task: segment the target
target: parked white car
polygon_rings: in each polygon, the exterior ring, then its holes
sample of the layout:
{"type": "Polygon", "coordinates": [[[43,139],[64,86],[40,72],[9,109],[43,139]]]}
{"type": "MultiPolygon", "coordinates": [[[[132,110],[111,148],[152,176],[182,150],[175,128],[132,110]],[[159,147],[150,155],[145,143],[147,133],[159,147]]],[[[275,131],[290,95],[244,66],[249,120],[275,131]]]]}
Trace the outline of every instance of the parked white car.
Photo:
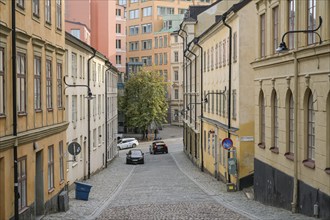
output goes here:
{"type": "Polygon", "coordinates": [[[120,140],[117,145],[118,150],[129,148],[134,148],[139,145],[139,142],[134,138],[124,138],[120,140]]]}

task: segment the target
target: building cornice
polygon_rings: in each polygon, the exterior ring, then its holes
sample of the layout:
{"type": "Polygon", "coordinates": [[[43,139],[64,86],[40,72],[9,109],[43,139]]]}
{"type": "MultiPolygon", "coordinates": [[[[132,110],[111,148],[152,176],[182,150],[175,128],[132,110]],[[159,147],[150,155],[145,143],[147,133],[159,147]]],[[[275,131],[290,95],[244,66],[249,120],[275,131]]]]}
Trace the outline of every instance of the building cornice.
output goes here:
{"type": "Polygon", "coordinates": [[[66,131],[67,128],[69,124],[68,122],[63,122],[63,123],[31,130],[24,132],[18,133],[17,136],[8,136],[0,138],[1,145],[0,146],[0,151],[3,151],[12,148],[14,145],[16,138],[18,139],[18,147],[21,145],[32,142],[48,137],[64,131],[66,131]]]}

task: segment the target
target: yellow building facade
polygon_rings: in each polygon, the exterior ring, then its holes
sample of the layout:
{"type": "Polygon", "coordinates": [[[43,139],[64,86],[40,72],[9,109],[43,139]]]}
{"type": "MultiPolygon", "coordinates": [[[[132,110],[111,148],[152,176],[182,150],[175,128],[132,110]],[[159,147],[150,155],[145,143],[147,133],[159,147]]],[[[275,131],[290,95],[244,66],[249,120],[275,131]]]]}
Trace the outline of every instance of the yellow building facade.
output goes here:
{"type": "Polygon", "coordinates": [[[252,64],[255,71],[255,163],[255,174],[254,185],[255,199],[264,203],[277,206],[307,215],[330,219],[330,81],[330,1],[307,0],[285,1],[272,0],[268,1],[254,1],[257,11],[258,24],[256,30],[258,34],[256,52],[256,59],[252,64]],[[288,49],[280,54],[278,49],[280,44],[285,43],[288,49]]]}
{"type": "Polygon", "coordinates": [[[65,160],[66,148],[66,130],[68,123],[66,122],[63,91],[64,87],[63,81],[65,62],[64,2],[60,1],[16,1],[0,0],[0,122],[0,219],[21,218],[31,219],[49,212],[58,211],[58,194],[65,188],[66,180],[66,164],[65,160]],[[15,4],[16,32],[16,39],[13,40],[12,21],[12,3],[15,4]],[[12,56],[16,57],[16,68],[15,79],[17,88],[13,89],[12,77],[13,73],[12,56]],[[18,175],[17,183],[18,193],[16,198],[14,191],[14,172],[18,175]],[[17,171],[14,167],[15,149],[17,149],[17,171]],[[13,42],[16,43],[16,55],[12,48],[13,42]],[[16,91],[16,104],[14,104],[14,90],[16,91]],[[15,105],[18,114],[13,114],[15,105]]]}
{"type": "MultiPolygon", "coordinates": [[[[216,11],[207,23],[211,25],[193,39],[190,50],[197,55],[197,67],[193,66],[196,58],[187,52],[188,56],[192,61],[192,71],[196,70],[196,79],[190,79],[189,68],[186,83],[186,104],[193,111],[187,110],[185,133],[185,151],[201,167],[215,177],[227,183],[232,183],[239,189],[252,185],[253,181],[254,135],[254,90],[253,81],[254,72],[250,64],[254,55],[255,42],[249,40],[257,37],[251,29],[256,21],[254,4],[250,1],[232,2],[237,4],[228,5],[227,0],[214,5],[197,16],[197,22],[201,16],[205,20],[205,15],[216,11]],[[228,137],[233,141],[233,146],[230,150],[223,148],[222,141],[228,137]],[[198,127],[194,128],[194,123],[190,123],[190,118],[194,118],[195,111],[203,111],[198,114],[198,127]],[[229,42],[230,31],[226,25],[231,26],[232,43],[231,61],[229,57],[230,40],[229,42]],[[194,91],[197,91],[198,96],[196,99],[194,91]],[[197,141],[199,147],[194,147],[197,141]],[[250,17],[250,21],[243,18],[250,17]],[[203,88],[201,94],[201,82],[203,88]],[[190,84],[193,88],[190,92],[190,84]],[[198,85],[195,90],[194,84],[198,85]],[[203,63],[201,68],[201,58],[203,63]],[[197,139],[195,134],[197,131],[197,139]]],[[[196,22],[195,31],[199,30],[202,23],[196,22]]]]}

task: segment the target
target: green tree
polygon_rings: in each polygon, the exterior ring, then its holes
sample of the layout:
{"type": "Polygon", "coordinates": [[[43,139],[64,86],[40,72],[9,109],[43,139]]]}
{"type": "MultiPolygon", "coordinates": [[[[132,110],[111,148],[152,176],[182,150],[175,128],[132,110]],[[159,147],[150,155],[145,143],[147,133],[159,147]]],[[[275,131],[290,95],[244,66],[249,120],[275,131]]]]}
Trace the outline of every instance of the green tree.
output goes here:
{"type": "Polygon", "coordinates": [[[144,132],[152,123],[159,124],[165,123],[168,109],[168,105],[165,97],[166,93],[166,89],[167,83],[164,82],[164,78],[158,72],[152,71],[146,71],[142,70],[139,72],[131,75],[129,79],[125,84],[124,96],[122,96],[119,102],[119,108],[124,111],[125,117],[126,125],[131,128],[139,128],[139,130],[144,132]]]}

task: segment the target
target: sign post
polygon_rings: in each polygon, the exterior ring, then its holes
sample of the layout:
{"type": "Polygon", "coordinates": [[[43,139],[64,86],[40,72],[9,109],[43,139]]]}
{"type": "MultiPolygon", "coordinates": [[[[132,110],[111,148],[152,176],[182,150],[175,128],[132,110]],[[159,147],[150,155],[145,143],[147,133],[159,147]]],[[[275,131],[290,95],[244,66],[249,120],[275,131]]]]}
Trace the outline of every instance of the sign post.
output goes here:
{"type": "Polygon", "coordinates": [[[69,144],[68,149],[69,153],[74,156],[73,162],[74,161],[76,161],[76,155],[77,155],[81,152],[81,148],[80,144],[76,142],[73,142],[69,144]]]}

